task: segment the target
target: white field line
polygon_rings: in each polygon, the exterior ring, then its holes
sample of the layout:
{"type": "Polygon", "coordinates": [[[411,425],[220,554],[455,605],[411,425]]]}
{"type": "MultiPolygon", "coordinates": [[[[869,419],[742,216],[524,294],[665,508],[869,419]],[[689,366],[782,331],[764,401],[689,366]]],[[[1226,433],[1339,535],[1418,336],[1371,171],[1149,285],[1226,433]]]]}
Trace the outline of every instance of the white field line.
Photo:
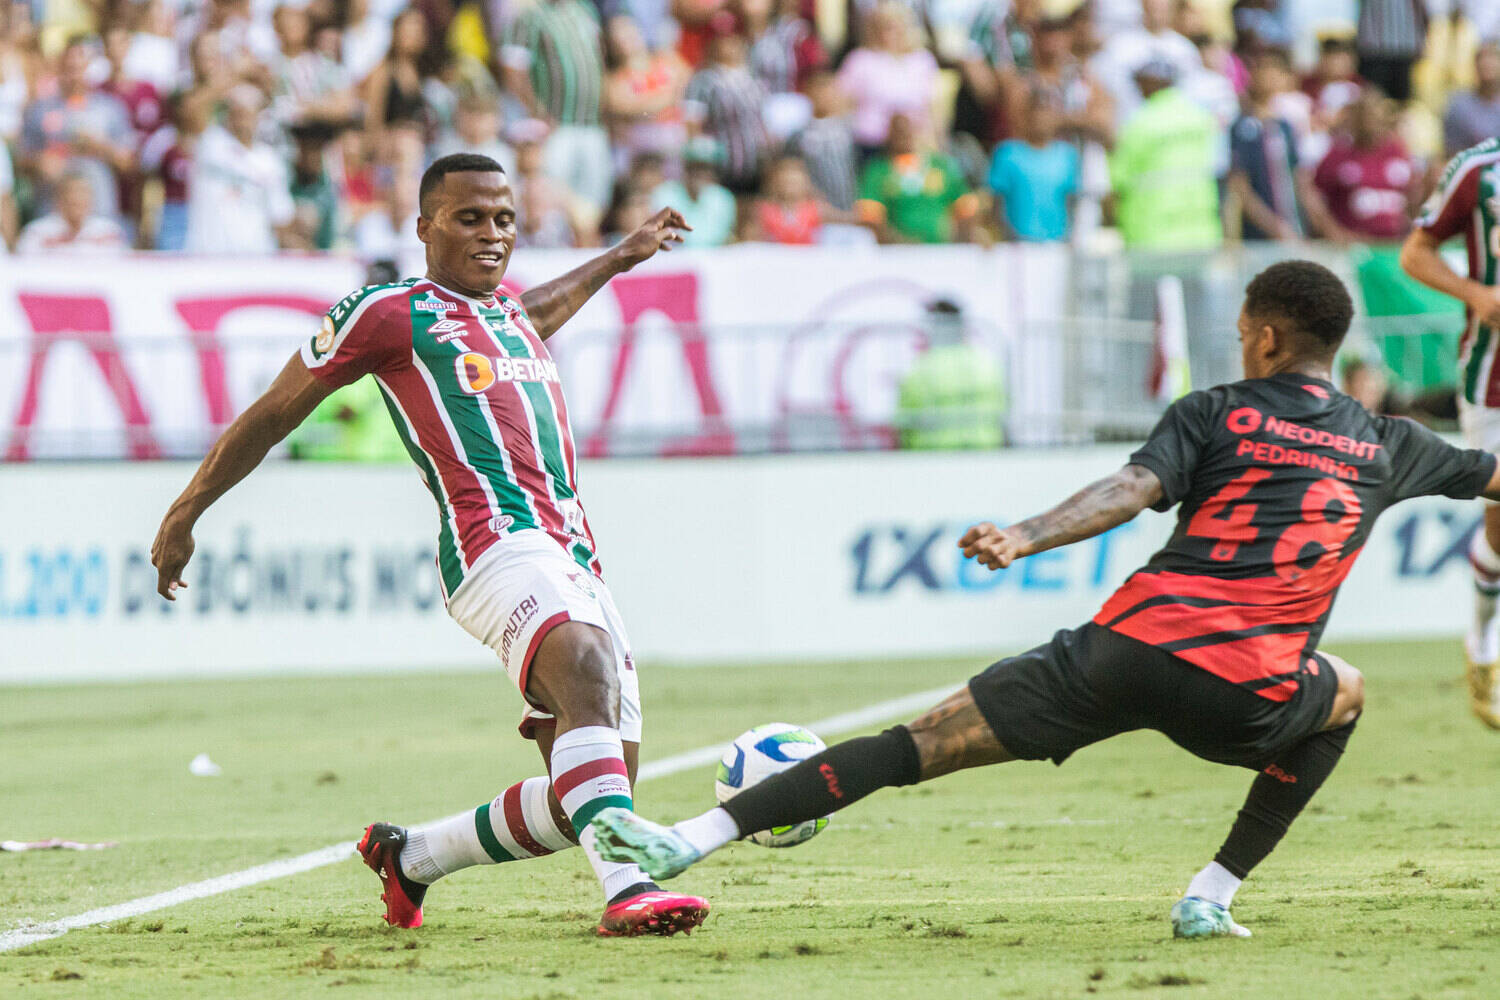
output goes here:
{"type": "MultiPolygon", "coordinates": [[[[230,892],[337,863],[354,854],[356,841],[346,841],[291,858],[279,860],[143,897],[51,921],[27,924],[0,934],[0,953],[62,936],[71,930],[132,918],[202,898],[230,892]]],[[[884,720],[929,708],[957,689],[951,685],[902,696],[807,724],[812,731],[827,738],[869,726],[884,720]]],[[[660,778],[716,762],[723,753],[724,744],[714,744],[641,765],[637,781],[660,778]]]]}

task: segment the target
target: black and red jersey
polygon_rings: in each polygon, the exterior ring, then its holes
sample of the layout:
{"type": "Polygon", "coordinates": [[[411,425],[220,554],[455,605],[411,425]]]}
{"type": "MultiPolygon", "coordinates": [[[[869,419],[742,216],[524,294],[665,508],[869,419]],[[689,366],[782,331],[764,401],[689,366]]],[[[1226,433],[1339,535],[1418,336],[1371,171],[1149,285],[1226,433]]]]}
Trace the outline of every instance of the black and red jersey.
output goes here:
{"type": "Polygon", "coordinates": [[[1162,512],[1180,503],[1177,526],[1169,542],[1122,585],[1094,618],[1094,623],[1148,643],[1274,701],[1288,701],[1297,690],[1299,673],[1318,669],[1310,657],[1323,632],[1337,592],[1382,510],[1402,500],[1426,494],[1473,499],[1495,473],[1496,457],[1483,451],[1457,449],[1416,423],[1402,418],[1373,417],[1358,403],[1319,379],[1288,373],[1193,392],[1174,403],[1130,462],[1151,470],[1162,483],[1162,498],[1153,508],[1162,512]]]}

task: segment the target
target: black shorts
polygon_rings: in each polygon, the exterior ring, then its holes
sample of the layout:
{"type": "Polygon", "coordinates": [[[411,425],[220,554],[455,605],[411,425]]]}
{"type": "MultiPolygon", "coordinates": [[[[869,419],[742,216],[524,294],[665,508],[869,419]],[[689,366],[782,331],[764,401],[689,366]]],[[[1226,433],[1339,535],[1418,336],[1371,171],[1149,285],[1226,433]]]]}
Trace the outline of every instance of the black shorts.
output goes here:
{"type": "Polygon", "coordinates": [[[1298,689],[1288,702],[1271,701],[1159,649],[1091,623],[1079,629],[1059,631],[1049,643],[994,664],[969,682],[970,692],[1000,743],[1019,759],[1063,761],[1076,750],[1118,734],[1141,729],[1155,729],[1196,756],[1212,762],[1262,769],[1280,752],[1320,730],[1330,714],[1339,681],[1328,660],[1315,654],[1300,676],[1298,689]]]}

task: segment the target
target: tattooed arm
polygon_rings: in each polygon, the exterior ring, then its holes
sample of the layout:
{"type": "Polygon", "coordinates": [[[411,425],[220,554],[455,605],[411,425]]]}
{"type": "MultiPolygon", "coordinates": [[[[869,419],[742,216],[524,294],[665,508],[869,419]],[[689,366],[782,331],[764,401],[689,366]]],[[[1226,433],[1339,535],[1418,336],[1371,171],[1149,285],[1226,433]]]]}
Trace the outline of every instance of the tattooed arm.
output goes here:
{"type": "Polygon", "coordinates": [[[658,250],[669,251],[672,244],[682,242],[681,230],[690,230],[681,214],[670,208],[664,208],[611,249],[556,279],[528,290],[521,297],[521,302],[537,333],[543,339],[550,337],[613,277],[630,269],[654,255],[658,250]]]}
{"type": "Polygon", "coordinates": [[[973,558],[993,570],[1007,567],[1017,559],[1095,536],[1132,519],[1142,510],[1162,498],[1161,482],[1153,472],[1141,465],[1127,465],[1114,474],[1091,484],[1049,511],[1003,529],[987,521],[971,527],[958,542],[966,558],[973,558]]]}

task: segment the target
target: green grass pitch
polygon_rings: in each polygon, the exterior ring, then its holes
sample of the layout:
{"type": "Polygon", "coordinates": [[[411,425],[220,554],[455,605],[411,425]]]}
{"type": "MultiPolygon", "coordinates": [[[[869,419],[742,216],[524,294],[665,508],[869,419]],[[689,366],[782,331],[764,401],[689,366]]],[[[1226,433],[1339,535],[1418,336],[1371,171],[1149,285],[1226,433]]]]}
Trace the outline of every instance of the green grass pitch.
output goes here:
{"type": "MultiPolygon", "coordinates": [[[[814,841],[785,852],[735,844],[677,881],[711,898],[714,914],[692,938],[599,940],[591,934],[601,901],[581,854],[465,871],[433,888],[421,931],[392,931],[379,920],[378,883],[357,859],[0,954],[0,997],[496,997],[545,1000],[610,997],[892,997],[1473,998],[1500,996],[1500,739],[1467,714],[1456,641],[1336,646],[1368,675],[1369,707],[1341,767],[1279,849],[1242,889],[1234,914],[1256,933],[1250,941],[1171,942],[1166,912],[1189,878],[1217,849],[1252,775],[1195,761],[1155,734],[1135,734],[1084,751],[1063,767],[1017,763],[949,777],[927,786],[881,793],[843,813],[814,841]]],[[[0,695],[0,839],[119,840],[111,851],[0,854],[0,930],[96,908],[356,837],[369,820],[417,822],[473,806],[540,768],[532,747],[514,734],[519,701],[499,671],[489,674],[208,682],[4,690],[0,695]],[[191,777],[187,762],[206,751],[225,769],[219,778],[191,777]]],[[[945,662],[645,670],[647,760],[731,738],[754,723],[808,721],[968,676],[981,663],[945,662]]],[[[654,818],[677,819],[712,802],[711,766],[642,784],[637,807],[654,818]]]]}

